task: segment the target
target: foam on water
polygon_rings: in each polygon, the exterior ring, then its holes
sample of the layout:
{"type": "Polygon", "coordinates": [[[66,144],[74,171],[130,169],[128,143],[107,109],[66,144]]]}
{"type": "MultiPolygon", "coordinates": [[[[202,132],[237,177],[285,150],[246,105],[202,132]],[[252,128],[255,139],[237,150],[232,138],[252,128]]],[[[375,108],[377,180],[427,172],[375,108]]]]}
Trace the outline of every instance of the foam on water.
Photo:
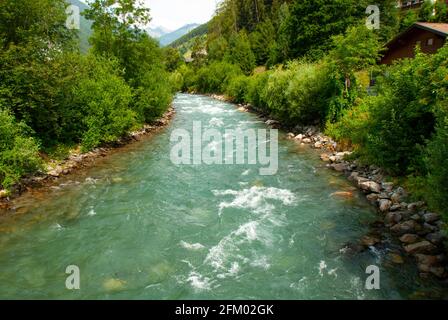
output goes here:
{"type": "Polygon", "coordinates": [[[219,215],[222,215],[225,208],[232,208],[247,209],[255,213],[267,213],[272,212],[275,207],[272,203],[268,202],[268,200],[273,200],[281,202],[284,205],[291,205],[295,203],[296,199],[295,195],[291,191],[284,189],[260,187],[254,186],[254,187],[240,191],[232,190],[228,190],[222,191],[214,190],[213,193],[216,196],[234,196],[234,199],[230,202],[221,202],[219,206],[219,215]]]}
{"type": "Polygon", "coordinates": [[[206,277],[197,272],[193,271],[189,273],[187,280],[190,284],[195,290],[210,290],[212,286],[212,282],[210,278],[206,277]]]}
{"type": "Polygon", "coordinates": [[[188,250],[196,251],[201,250],[205,248],[205,246],[199,243],[192,244],[184,241],[181,241],[180,244],[182,247],[188,250]]]}
{"type": "Polygon", "coordinates": [[[213,127],[220,127],[224,126],[224,121],[222,119],[218,118],[214,118],[216,117],[212,118],[209,122],[209,125],[213,127]]]}

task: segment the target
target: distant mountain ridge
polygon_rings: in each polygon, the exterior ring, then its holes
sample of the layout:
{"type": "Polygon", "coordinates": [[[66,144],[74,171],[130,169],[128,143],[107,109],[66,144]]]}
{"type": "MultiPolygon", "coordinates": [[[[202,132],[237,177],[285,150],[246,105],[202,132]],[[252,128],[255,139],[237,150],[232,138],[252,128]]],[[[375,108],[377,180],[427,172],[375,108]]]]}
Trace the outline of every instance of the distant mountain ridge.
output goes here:
{"type": "Polygon", "coordinates": [[[187,34],[199,26],[199,24],[194,23],[192,24],[188,24],[174,31],[164,35],[159,38],[158,39],[160,43],[161,46],[167,46],[178,39],[187,34]]]}
{"type": "Polygon", "coordinates": [[[158,27],[150,27],[146,29],[147,32],[152,38],[157,39],[161,38],[163,36],[172,32],[174,30],[168,30],[170,29],[160,26],[156,26],[158,27]]]}

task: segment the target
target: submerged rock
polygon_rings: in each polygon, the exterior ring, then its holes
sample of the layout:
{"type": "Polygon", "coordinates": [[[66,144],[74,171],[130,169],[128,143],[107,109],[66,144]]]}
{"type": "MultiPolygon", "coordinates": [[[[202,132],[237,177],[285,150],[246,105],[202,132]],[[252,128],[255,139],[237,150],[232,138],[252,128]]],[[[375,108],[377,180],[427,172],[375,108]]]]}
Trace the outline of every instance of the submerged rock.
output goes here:
{"type": "Polygon", "coordinates": [[[103,286],[107,291],[120,291],[124,289],[126,284],[126,281],[125,281],[118,279],[111,278],[104,281],[103,286]]]}
{"type": "Polygon", "coordinates": [[[340,192],[336,192],[330,195],[333,197],[344,198],[346,199],[353,198],[354,195],[353,192],[347,191],[338,191],[340,192]]]}
{"type": "Polygon", "coordinates": [[[364,236],[361,240],[362,245],[363,245],[367,247],[375,246],[377,244],[381,242],[381,241],[378,237],[374,236],[364,236]]]}

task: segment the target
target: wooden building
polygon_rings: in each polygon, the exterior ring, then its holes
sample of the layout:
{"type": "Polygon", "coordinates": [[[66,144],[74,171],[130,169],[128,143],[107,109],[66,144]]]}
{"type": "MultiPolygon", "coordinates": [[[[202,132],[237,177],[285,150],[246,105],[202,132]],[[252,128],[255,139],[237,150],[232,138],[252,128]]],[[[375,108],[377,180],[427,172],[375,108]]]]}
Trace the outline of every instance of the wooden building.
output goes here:
{"type": "Polygon", "coordinates": [[[422,53],[432,54],[445,45],[448,34],[448,23],[434,23],[418,22],[396,37],[387,44],[385,54],[381,60],[381,64],[391,64],[396,60],[406,58],[411,58],[415,57],[416,46],[420,46],[422,53]]]}

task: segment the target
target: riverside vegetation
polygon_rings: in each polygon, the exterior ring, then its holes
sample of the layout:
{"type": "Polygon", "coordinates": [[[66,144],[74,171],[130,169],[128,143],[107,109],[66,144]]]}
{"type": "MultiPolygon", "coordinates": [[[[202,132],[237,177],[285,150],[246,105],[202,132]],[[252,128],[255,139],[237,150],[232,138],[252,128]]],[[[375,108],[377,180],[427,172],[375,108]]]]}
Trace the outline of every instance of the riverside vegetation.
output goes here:
{"type": "Polygon", "coordinates": [[[137,5],[136,1],[123,0],[117,1],[92,1],[90,8],[83,13],[92,23],[93,33],[90,39],[91,48],[88,54],[80,54],[76,30],[69,30],[66,26],[67,17],[65,13],[68,3],[63,0],[5,0],[0,3],[0,191],[3,198],[23,176],[45,170],[46,158],[62,159],[79,146],[83,153],[103,144],[112,142],[161,116],[168,108],[176,89],[167,70],[166,55],[156,42],[137,26],[150,22],[149,10],[137,5]]]}
{"type": "Polygon", "coordinates": [[[196,44],[193,64],[179,66],[177,72],[183,79],[183,91],[224,94],[237,103],[249,104],[259,112],[281,122],[282,126],[291,130],[306,125],[315,125],[337,142],[341,148],[355,151],[350,157],[364,164],[375,165],[384,169],[390,180],[405,185],[414,199],[427,201],[431,209],[440,211],[448,220],[448,189],[447,185],[448,129],[447,89],[448,85],[448,45],[432,56],[418,53],[416,58],[402,60],[391,66],[377,66],[385,42],[417,20],[447,22],[446,5],[425,3],[421,10],[403,14],[395,8],[395,1],[379,1],[381,16],[381,29],[369,30],[365,25],[367,1],[275,1],[271,2],[226,0],[222,3],[216,15],[208,26],[207,40],[196,44]],[[375,93],[368,92],[370,74],[376,78],[375,93]],[[437,6],[437,15],[427,14],[434,11],[432,6],[437,6]]]}
{"type": "MultiPolygon", "coordinates": [[[[80,146],[82,152],[112,142],[156,119],[167,111],[174,92],[179,90],[201,93],[225,94],[237,103],[246,104],[293,133],[306,133],[297,139],[306,143],[352,151],[327,155],[336,170],[349,172],[351,177],[387,215],[386,222],[401,238],[407,252],[415,255],[424,274],[447,275],[440,265],[445,262],[442,256],[432,255],[445,236],[440,232],[445,228],[438,215],[423,211],[412,212],[422,206],[421,199],[448,220],[448,171],[447,167],[448,145],[448,45],[430,57],[418,52],[415,59],[406,59],[389,66],[377,66],[385,42],[417,20],[448,22],[445,3],[425,3],[419,11],[398,12],[392,0],[377,1],[381,12],[381,29],[369,30],[365,25],[365,10],[370,1],[338,0],[269,1],[229,0],[222,1],[215,16],[207,25],[207,35],[188,40],[193,43],[192,63],[185,64],[179,52],[172,48],[162,49],[137,26],[149,23],[149,12],[131,0],[93,1],[84,16],[93,22],[88,55],[80,55],[75,32],[65,28],[65,2],[61,0],[5,0],[0,5],[0,186],[7,190],[13,188],[22,177],[45,169],[45,158],[66,158],[68,151],[80,146]],[[404,203],[404,189],[391,190],[391,184],[403,184],[410,193],[412,204],[404,203]],[[377,78],[374,91],[368,89],[371,76],[377,78]],[[328,138],[315,133],[313,127],[320,129],[328,138]]],[[[373,245],[379,241],[369,236],[364,242],[373,245]]],[[[0,196],[7,196],[9,191],[1,191],[0,196]]]]}

